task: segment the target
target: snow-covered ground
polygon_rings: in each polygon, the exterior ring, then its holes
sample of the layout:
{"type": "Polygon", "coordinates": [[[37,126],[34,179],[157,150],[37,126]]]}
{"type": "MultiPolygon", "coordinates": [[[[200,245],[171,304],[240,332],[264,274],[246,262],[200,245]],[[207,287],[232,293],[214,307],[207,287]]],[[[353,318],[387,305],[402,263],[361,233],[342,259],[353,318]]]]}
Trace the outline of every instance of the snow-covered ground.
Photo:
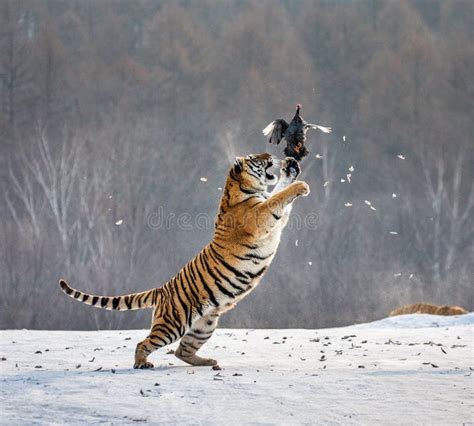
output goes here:
{"type": "Polygon", "coordinates": [[[148,334],[146,330],[81,332],[12,330],[0,331],[0,411],[2,424],[63,423],[120,423],[147,422],[165,424],[246,424],[250,423],[281,424],[309,423],[316,424],[461,424],[474,422],[473,367],[474,314],[456,317],[437,317],[425,315],[409,315],[351,327],[317,330],[218,330],[199,353],[218,359],[222,370],[188,366],[167,352],[177,345],[158,350],[150,358],[155,364],[155,370],[132,370],[135,344],[148,334]]]}

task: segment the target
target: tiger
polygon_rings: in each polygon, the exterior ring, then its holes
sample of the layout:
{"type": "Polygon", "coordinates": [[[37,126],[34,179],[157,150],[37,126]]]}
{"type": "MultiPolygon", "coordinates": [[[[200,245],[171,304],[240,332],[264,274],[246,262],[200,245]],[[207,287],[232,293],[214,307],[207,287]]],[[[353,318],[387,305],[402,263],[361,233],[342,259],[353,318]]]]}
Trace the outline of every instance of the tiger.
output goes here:
{"type": "Polygon", "coordinates": [[[73,289],[62,278],[59,283],[62,290],[70,297],[89,305],[110,310],[129,310],[150,308],[154,309],[151,329],[147,337],[136,345],[134,369],[149,369],[154,367],[147,357],[154,351],[181,339],[174,353],[177,358],[193,366],[219,366],[216,360],[196,355],[197,351],[209,340],[218,324],[219,317],[231,309],[257,286],[268,269],[277,251],[282,231],[286,225],[295,199],[310,194],[309,184],[297,179],[301,171],[299,164],[295,159],[288,157],[281,161],[266,153],[237,157],[228,174],[214,223],[214,234],[212,240],[172,278],[162,286],[145,291],[121,296],[96,296],[73,289]],[[280,161],[280,174],[279,179],[270,169],[280,161]],[[270,193],[267,186],[274,186],[270,193]]]}
{"type": "Polygon", "coordinates": [[[462,315],[468,313],[464,308],[456,306],[443,305],[443,306],[433,304],[425,303],[418,304],[411,304],[400,307],[394,310],[390,314],[390,316],[404,315],[409,314],[420,314],[443,315],[447,316],[454,315],[462,315]]]}

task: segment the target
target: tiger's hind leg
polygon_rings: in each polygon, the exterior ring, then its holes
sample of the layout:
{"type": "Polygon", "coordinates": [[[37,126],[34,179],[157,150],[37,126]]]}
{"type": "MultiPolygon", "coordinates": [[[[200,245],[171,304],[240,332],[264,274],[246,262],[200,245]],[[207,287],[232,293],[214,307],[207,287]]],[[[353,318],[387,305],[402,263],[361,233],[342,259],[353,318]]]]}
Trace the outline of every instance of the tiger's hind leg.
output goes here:
{"type": "Polygon", "coordinates": [[[154,367],[152,363],[147,361],[147,357],[153,352],[158,349],[176,341],[183,335],[182,329],[178,330],[173,327],[167,322],[161,319],[159,319],[154,321],[150,334],[141,342],[137,344],[135,354],[135,360],[134,369],[148,369],[154,367]]]}
{"type": "Polygon", "coordinates": [[[175,353],[176,357],[189,364],[195,366],[212,366],[217,365],[217,361],[213,359],[200,357],[195,354],[200,348],[212,335],[218,323],[218,314],[210,314],[201,318],[193,324],[191,329],[181,340],[180,344],[175,353]]]}

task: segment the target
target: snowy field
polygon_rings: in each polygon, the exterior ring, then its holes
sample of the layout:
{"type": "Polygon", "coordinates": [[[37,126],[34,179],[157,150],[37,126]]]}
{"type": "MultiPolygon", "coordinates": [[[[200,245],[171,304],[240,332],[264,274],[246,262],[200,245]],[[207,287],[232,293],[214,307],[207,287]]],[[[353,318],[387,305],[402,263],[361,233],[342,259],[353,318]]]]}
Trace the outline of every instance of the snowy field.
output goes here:
{"type": "Polygon", "coordinates": [[[473,367],[474,314],[456,317],[438,317],[425,315],[396,317],[372,323],[341,328],[317,330],[242,330],[219,329],[199,353],[217,359],[222,369],[217,372],[210,367],[189,367],[167,352],[176,344],[156,352],[149,359],[156,364],[154,370],[132,370],[135,344],[147,335],[147,330],[84,332],[11,330],[0,331],[0,363],[1,373],[0,406],[2,424],[63,423],[124,423],[145,422],[165,424],[343,424],[464,424],[474,422],[473,367]]]}

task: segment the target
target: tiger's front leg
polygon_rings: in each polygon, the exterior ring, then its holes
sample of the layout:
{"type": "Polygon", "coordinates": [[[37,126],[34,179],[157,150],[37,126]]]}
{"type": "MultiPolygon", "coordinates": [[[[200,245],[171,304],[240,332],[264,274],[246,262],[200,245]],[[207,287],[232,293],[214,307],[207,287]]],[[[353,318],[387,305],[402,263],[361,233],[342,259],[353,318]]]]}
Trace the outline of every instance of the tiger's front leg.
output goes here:
{"type": "Polygon", "coordinates": [[[212,335],[217,325],[219,316],[216,314],[209,314],[196,321],[192,326],[190,331],[184,335],[175,353],[176,357],[189,364],[195,366],[212,366],[217,365],[217,361],[213,359],[200,357],[195,354],[201,347],[212,335]]]}
{"type": "Polygon", "coordinates": [[[307,182],[297,181],[292,183],[284,189],[273,195],[257,207],[254,213],[254,218],[248,224],[246,228],[249,233],[262,236],[267,235],[273,231],[275,227],[281,225],[285,210],[298,196],[307,196],[310,192],[307,182]]]}
{"type": "MultiPolygon", "coordinates": [[[[272,192],[272,194],[275,194],[287,187],[297,179],[301,172],[300,166],[298,161],[291,157],[288,157],[281,161],[280,178],[277,185],[275,187],[272,192]]],[[[291,202],[284,210],[282,221],[282,226],[285,226],[287,222],[292,209],[293,204],[291,202]]]]}

